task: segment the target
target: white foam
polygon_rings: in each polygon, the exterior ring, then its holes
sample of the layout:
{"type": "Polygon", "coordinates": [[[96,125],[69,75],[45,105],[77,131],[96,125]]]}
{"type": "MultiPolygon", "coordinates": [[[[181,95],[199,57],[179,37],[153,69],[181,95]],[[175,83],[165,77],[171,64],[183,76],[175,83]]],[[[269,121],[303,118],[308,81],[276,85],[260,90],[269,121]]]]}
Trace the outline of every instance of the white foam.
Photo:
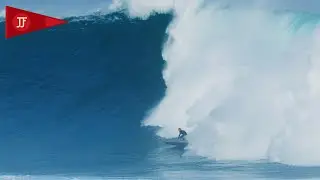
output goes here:
{"type": "Polygon", "coordinates": [[[319,45],[320,41],[317,34],[306,28],[294,33],[291,24],[292,17],[288,15],[277,15],[265,9],[252,7],[243,8],[221,8],[217,5],[204,4],[200,1],[175,1],[175,6],[168,6],[172,1],[163,1],[159,4],[141,0],[131,0],[128,6],[132,15],[147,16],[155,10],[175,10],[175,18],[168,29],[169,39],[163,50],[163,56],[167,63],[167,67],[163,73],[167,86],[166,94],[162,101],[145,120],[144,125],[155,125],[164,127],[158,134],[165,137],[176,136],[178,126],[188,130],[192,148],[197,154],[217,159],[257,159],[268,158],[272,160],[290,164],[309,165],[320,164],[320,134],[318,130],[320,126],[319,95],[320,91],[319,78],[319,45]]]}
{"type": "Polygon", "coordinates": [[[0,11],[0,18],[4,18],[5,16],[5,10],[4,9],[0,11]]]}
{"type": "MultiPolygon", "coordinates": [[[[141,0],[124,0],[122,1],[121,2],[122,6],[126,7],[129,11],[130,15],[133,16],[147,17],[155,11],[166,12],[172,8],[174,4],[175,1],[173,0],[155,0],[151,1],[141,0]]],[[[114,3],[112,4],[120,4],[119,1],[120,0],[113,0],[114,3]]]]}

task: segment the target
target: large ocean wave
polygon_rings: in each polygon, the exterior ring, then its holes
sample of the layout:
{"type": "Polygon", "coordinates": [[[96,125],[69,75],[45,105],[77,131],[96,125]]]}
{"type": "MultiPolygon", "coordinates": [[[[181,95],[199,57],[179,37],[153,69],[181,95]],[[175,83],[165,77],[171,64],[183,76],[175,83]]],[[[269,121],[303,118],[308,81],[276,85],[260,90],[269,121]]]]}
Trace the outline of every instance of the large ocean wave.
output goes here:
{"type": "Polygon", "coordinates": [[[169,38],[163,49],[163,56],[168,65],[162,74],[167,86],[165,97],[144,121],[145,125],[153,125],[162,127],[159,135],[166,137],[174,136],[178,127],[186,128],[189,132],[189,138],[193,151],[200,155],[220,160],[225,159],[267,159],[288,164],[305,165],[319,165],[320,161],[319,151],[320,147],[318,128],[320,124],[318,107],[320,102],[319,75],[319,50],[320,36],[318,28],[319,16],[301,13],[279,12],[252,5],[247,7],[228,6],[206,1],[172,1],[168,0],[155,3],[148,1],[131,1],[127,5],[132,16],[147,16],[154,11],[166,12],[170,10],[174,11],[175,16],[167,31],[169,38]]]}
{"type": "Polygon", "coordinates": [[[118,2],[113,8],[119,8],[118,12],[66,18],[71,22],[64,26],[23,36],[0,42],[0,120],[0,167],[3,172],[19,172],[46,174],[73,172],[114,172],[125,174],[122,170],[145,163],[150,169],[153,161],[145,157],[157,147],[157,143],[154,130],[148,126],[161,127],[157,134],[163,137],[176,137],[178,127],[184,128],[189,132],[190,150],[198,155],[217,160],[265,160],[297,165],[320,165],[318,132],[319,122],[319,63],[319,45],[318,16],[306,13],[282,11],[253,6],[235,6],[205,1],[152,1],[135,0],[118,2]]]}
{"type": "MultiPolygon", "coordinates": [[[[145,156],[156,146],[153,129],[142,128],[140,123],[144,116],[146,110],[151,108],[162,98],[164,91],[164,84],[161,73],[163,66],[161,51],[165,30],[171,17],[170,15],[153,16],[147,20],[131,19],[121,12],[110,14],[68,18],[69,24],[65,26],[38,32],[7,40],[0,41],[0,99],[0,172],[52,173],[77,172],[114,172],[145,160],[145,156]]],[[[5,34],[2,27],[1,34],[5,34]]]]}

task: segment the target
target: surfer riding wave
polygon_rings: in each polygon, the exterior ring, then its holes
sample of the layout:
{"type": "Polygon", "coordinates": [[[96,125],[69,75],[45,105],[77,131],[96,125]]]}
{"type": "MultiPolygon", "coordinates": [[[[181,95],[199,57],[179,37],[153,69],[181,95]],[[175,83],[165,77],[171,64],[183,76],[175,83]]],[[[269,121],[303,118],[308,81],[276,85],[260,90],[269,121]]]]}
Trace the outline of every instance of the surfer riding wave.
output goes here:
{"type": "Polygon", "coordinates": [[[187,135],[186,131],[185,131],[180,128],[178,128],[179,133],[178,138],[180,140],[185,140],[185,136],[187,135]]]}

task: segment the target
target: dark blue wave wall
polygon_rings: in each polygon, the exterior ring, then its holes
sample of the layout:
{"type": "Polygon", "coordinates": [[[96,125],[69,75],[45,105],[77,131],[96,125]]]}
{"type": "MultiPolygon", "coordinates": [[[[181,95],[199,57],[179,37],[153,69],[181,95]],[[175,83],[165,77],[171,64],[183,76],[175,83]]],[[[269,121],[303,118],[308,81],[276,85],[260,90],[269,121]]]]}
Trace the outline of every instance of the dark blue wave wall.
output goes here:
{"type": "MultiPolygon", "coordinates": [[[[163,95],[165,87],[161,74],[164,63],[161,56],[161,50],[165,36],[165,30],[172,16],[167,15],[156,15],[145,21],[136,19],[130,20],[120,12],[105,16],[97,16],[87,17],[82,20],[78,18],[71,18],[72,22],[66,25],[50,30],[43,31],[7,40],[0,40],[0,168],[0,172],[62,172],[67,169],[71,171],[82,171],[104,167],[106,171],[110,167],[114,168],[142,161],[147,153],[154,147],[153,132],[140,126],[141,121],[147,111],[157,103],[163,95]],[[108,20],[116,17],[121,18],[115,21],[108,20]]],[[[4,34],[2,27],[0,33],[4,34]]]]}

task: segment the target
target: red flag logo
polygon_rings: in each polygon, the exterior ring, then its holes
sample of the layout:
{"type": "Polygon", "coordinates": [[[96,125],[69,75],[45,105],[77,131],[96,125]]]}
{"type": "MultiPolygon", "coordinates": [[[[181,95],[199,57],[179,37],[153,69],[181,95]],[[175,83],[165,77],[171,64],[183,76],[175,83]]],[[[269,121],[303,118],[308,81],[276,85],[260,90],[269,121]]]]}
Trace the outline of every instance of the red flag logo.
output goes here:
{"type": "Polygon", "coordinates": [[[21,35],[48,28],[55,26],[56,26],[68,23],[64,20],[63,20],[48,16],[28,11],[8,6],[6,6],[6,32],[5,36],[7,39],[10,38],[21,35]]]}

